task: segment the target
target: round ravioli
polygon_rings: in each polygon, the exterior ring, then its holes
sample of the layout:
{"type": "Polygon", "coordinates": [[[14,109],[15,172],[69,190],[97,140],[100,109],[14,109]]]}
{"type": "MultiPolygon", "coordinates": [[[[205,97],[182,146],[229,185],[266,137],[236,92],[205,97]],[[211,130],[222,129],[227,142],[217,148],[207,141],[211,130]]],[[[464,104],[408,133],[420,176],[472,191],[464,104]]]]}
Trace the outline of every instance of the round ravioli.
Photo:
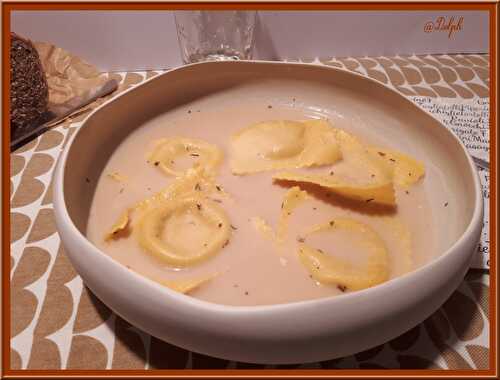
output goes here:
{"type": "Polygon", "coordinates": [[[183,197],[179,199],[172,199],[157,203],[142,215],[138,222],[136,231],[140,246],[148,252],[163,260],[171,266],[182,267],[196,264],[211,257],[220,251],[228,242],[231,231],[227,216],[223,209],[214,202],[202,197],[183,197]]]}
{"type": "Polygon", "coordinates": [[[304,243],[299,243],[299,256],[300,260],[315,280],[324,284],[335,284],[346,288],[350,290],[358,290],[368,288],[387,281],[389,277],[389,261],[386,247],[379,235],[366,225],[355,220],[344,218],[337,218],[326,223],[315,226],[304,236],[323,231],[330,231],[334,232],[340,229],[344,229],[356,232],[360,234],[360,242],[368,252],[368,256],[364,265],[356,266],[352,263],[346,260],[328,254],[318,249],[311,247],[304,243]]]}
{"type": "Polygon", "coordinates": [[[234,174],[245,174],[276,169],[295,168],[331,164],[340,159],[340,152],[334,130],[330,124],[325,120],[294,121],[286,120],[275,120],[255,124],[243,129],[231,137],[231,169],[234,174]]]}
{"type": "Polygon", "coordinates": [[[206,172],[215,173],[223,158],[222,151],[216,146],[202,140],[183,138],[167,138],[158,140],[154,149],[148,156],[148,161],[153,165],[160,169],[168,175],[177,177],[186,174],[187,169],[194,167],[203,167],[206,172]]]}
{"type": "Polygon", "coordinates": [[[223,196],[227,196],[221,187],[215,183],[214,178],[206,173],[203,168],[199,167],[195,169],[189,169],[186,175],[175,179],[169,186],[152,196],[138,203],[124,212],[106,235],[105,240],[115,239],[126,229],[132,231],[143,249],[174,267],[183,267],[196,264],[215,255],[228,243],[231,233],[230,222],[223,208],[217,204],[218,198],[212,193],[223,196]],[[132,214],[134,219],[129,219],[132,214]]]}

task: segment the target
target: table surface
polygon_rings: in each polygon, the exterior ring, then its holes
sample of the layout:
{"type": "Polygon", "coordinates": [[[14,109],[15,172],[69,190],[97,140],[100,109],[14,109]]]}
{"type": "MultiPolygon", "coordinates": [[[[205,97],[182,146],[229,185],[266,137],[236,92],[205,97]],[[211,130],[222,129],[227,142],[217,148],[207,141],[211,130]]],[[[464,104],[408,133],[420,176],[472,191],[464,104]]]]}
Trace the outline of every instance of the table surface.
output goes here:
{"type": "MultiPolygon", "coordinates": [[[[87,289],[67,259],[55,226],[51,194],[51,179],[55,163],[63,147],[91,110],[108,99],[99,99],[78,114],[60,124],[12,154],[10,182],[11,210],[11,369],[97,369],[192,368],[412,368],[486,369],[489,363],[489,275],[487,270],[469,270],[462,284],[442,307],[423,323],[397,338],[385,344],[349,357],[304,365],[271,366],[227,361],[189,352],[154,338],[132,326],[112,312],[87,289]]],[[[387,84],[405,95],[447,99],[453,101],[487,99],[489,95],[489,55],[435,55],[431,56],[412,56],[330,59],[313,60],[319,64],[325,64],[356,72],[387,84]]],[[[161,72],[149,71],[107,74],[120,80],[119,93],[161,72]]]]}

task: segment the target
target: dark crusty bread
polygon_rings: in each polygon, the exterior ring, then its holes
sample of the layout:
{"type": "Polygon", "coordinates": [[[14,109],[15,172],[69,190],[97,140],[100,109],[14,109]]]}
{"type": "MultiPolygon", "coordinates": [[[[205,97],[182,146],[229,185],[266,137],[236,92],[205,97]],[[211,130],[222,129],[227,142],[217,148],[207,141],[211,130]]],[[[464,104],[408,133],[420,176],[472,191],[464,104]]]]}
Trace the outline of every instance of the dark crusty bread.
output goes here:
{"type": "Polygon", "coordinates": [[[38,54],[34,46],[30,41],[19,36],[11,32],[10,63],[10,116],[12,136],[18,136],[25,133],[36,125],[37,120],[42,120],[48,109],[48,86],[44,71],[38,54]]]}

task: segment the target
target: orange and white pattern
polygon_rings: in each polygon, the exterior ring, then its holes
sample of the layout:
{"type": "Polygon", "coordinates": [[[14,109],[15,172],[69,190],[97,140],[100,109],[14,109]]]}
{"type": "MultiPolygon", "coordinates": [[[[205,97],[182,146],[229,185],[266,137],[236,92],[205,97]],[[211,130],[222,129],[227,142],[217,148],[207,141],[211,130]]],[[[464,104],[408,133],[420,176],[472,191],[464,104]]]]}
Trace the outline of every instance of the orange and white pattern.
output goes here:
{"type": "MultiPolygon", "coordinates": [[[[113,369],[186,368],[413,368],[486,369],[489,361],[489,276],[486,270],[471,270],[459,288],[439,310],[423,323],[388,343],[346,358],[304,365],[290,366],[268,366],[226,361],[186,351],[152,337],[130,325],[114,314],[86,288],[66,257],[55,227],[51,195],[51,179],[55,163],[62,149],[90,111],[107,99],[100,99],[88,107],[11,155],[10,193],[11,197],[11,369],[113,369]]],[[[464,100],[488,99],[489,93],[489,55],[441,55],[437,56],[421,56],[327,59],[315,59],[315,63],[330,65],[357,72],[387,84],[407,96],[418,96],[464,100]]],[[[159,73],[155,72],[111,73],[120,83],[119,92],[159,73]]]]}

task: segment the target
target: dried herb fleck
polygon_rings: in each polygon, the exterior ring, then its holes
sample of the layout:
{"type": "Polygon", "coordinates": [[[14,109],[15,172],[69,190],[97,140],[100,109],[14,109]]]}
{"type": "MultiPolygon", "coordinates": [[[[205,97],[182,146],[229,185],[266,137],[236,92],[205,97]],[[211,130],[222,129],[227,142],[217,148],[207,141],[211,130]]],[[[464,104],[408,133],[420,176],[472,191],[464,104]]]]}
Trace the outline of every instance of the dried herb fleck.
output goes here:
{"type": "Polygon", "coordinates": [[[386,154],[382,152],[379,151],[378,154],[383,157],[387,155],[386,154]]]}
{"type": "Polygon", "coordinates": [[[197,153],[191,153],[190,156],[194,157],[198,157],[201,156],[197,153]]]}
{"type": "Polygon", "coordinates": [[[347,287],[343,285],[337,285],[337,287],[341,292],[345,292],[347,289],[347,287]]]}
{"type": "Polygon", "coordinates": [[[218,228],[222,228],[223,224],[221,223],[219,223],[218,226],[218,228]]]}
{"type": "Polygon", "coordinates": [[[373,201],[374,199],[375,198],[371,198],[366,200],[367,203],[373,201]]]}
{"type": "Polygon", "coordinates": [[[332,228],[333,227],[335,223],[334,221],[330,221],[329,224],[332,228]]]}
{"type": "Polygon", "coordinates": [[[297,240],[298,242],[303,243],[305,242],[305,238],[301,237],[298,237],[297,240]]]}
{"type": "Polygon", "coordinates": [[[447,207],[448,206],[448,202],[445,202],[444,205],[444,207],[447,207]]]}
{"type": "Polygon", "coordinates": [[[157,166],[161,163],[158,161],[157,161],[153,163],[155,164],[153,165],[157,166]]]}
{"type": "Polygon", "coordinates": [[[201,211],[202,207],[201,204],[196,204],[198,210],[201,211]]]}
{"type": "Polygon", "coordinates": [[[230,226],[233,230],[237,230],[238,228],[231,224],[230,226]]]}
{"type": "Polygon", "coordinates": [[[90,183],[90,179],[87,177],[86,176],[85,181],[88,183],[90,183]]]}
{"type": "Polygon", "coordinates": [[[266,108],[271,109],[273,108],[272,105],[267,105],[269,106],[266,108]]]}

